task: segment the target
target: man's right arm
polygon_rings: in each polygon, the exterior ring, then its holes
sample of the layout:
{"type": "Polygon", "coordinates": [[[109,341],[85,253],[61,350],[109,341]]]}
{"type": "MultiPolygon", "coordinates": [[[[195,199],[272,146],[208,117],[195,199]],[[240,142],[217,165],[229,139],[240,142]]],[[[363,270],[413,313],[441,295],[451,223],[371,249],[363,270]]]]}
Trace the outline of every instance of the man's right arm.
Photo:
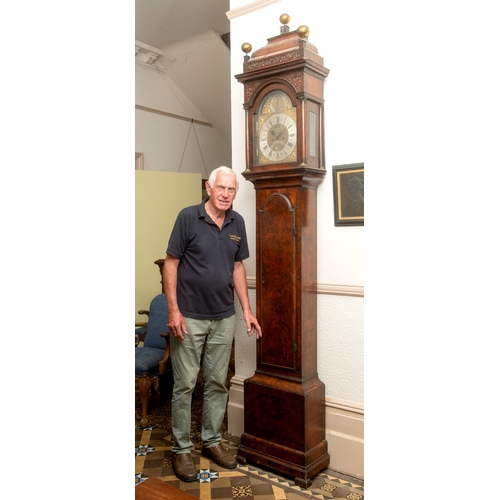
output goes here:
{"type": "Polygon", "coordinates": [[[185,321],[178,307],[177,296],[177,271],[180,260],[179,259],[167,254],[163,266],[163,282],[166,296],[168,312],[168,326],[170,330],[170,333],[182,340],[184,340],[184,336],[187,332],[185,321]]]}

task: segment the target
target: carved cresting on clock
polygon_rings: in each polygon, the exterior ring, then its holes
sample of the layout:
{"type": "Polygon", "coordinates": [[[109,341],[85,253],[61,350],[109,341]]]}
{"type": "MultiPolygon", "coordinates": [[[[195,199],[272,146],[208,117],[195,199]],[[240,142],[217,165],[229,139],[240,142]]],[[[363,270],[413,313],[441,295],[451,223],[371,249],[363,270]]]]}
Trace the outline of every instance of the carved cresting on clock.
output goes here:
{"type": "Polygon", "coordinates": [[[291,477],[302,487],[309,487],[313,476],[329,465],[330,460],[325,437],[325,389],[317,374],[317,300],[315,289],[317,274],[316,240],[317,188],[324,178],[323,83],[330,70],[325,68],[316,48],[308,41],[309,29],[303,25],[293,32],[288,29],[289,16],[284,14],[279,18],[283,24],[280,35],[268,39],[268,44],[249,56],[251,44],[243,44],[244,58],[244,73],[235,76],[244,86],[246,118],[246,169],[243,175],[256,189],[257,301],[257,314],[264,335],[257,343],[257,366],[255,374],[244,382],[244,431],[236,459],[241,463],[251,462],[291,477]]]}

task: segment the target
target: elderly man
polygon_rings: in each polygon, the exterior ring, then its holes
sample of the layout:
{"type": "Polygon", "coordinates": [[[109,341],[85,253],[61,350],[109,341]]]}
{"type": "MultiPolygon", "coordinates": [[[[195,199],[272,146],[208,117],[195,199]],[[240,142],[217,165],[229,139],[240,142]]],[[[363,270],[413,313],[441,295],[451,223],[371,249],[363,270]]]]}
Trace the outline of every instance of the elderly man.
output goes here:
{"type": "Polygon", "coordinates": [[[242,261],[250,256],[243,217],[231,208],[238,189],[237,177],[234,171],[226,167],[219,167],[211,173],[206,184],[208,196],[201,204],[185,208],[179,213],[169,240],[163,272],[169,315],[168,325],[171,335],[171,356],[174,379],[172,402],[173,466],[176,476],[183,481],[189,482],[197,479],[197,473],[191,455],[192,443],[190,437],[191,415],[191,400],[200,367],[201,351],[205,347],[203,362],[205,384],[202,423],[202,454],[224,468],[232,469],[237,466],[236,461],[221,444],[221,428],[226,409],[228,393],[225,385],[235,330],[234,290],[238,296],[249,337],[255,330],[257,339],[262,336],[261,328],[250,307],[246,279],[246,272],[242,261]]]}

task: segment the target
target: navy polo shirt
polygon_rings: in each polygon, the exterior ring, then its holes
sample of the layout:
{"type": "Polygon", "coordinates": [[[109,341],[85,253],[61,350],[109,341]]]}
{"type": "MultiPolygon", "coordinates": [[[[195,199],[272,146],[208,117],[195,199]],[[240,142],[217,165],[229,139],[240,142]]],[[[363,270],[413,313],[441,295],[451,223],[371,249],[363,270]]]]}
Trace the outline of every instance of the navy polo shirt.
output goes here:
{"type": "Polygon", "coordinates": [[[170,237],[166,253],[180,260],[177,272],[177,299],[180,312],[186,317],[197,319],[220,319],[232,316],[235,312],[233,289],[233,277],[234,263],[249,258],[249,252],[244,221],[241,215],[231,209],[227,209],[222,229],[218,227],[205,210],[206,198],[201,204],[185,208],[179,213],[170,237]]]}

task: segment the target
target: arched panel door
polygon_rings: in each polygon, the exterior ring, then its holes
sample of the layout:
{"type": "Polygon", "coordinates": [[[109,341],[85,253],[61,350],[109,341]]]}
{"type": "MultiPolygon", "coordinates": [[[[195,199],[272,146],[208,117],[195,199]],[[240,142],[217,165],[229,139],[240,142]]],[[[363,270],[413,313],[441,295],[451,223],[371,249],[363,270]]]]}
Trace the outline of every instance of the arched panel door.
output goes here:
{"type": "Polygon", "coordinates": [[[264,335],[260,342],[260,361],[261,367],[267,370],[274,367],[280,370],[296,370],[297,362],[297,352],[296,311],[295,304],[297,280],[296,273],[296,212],[289,198],[281,193],[273,193],[267,198],[259,211],[260,245],[260,267],[261,273],[260,277],[262,296],[260,308],[260,320],[264,335]]]}

